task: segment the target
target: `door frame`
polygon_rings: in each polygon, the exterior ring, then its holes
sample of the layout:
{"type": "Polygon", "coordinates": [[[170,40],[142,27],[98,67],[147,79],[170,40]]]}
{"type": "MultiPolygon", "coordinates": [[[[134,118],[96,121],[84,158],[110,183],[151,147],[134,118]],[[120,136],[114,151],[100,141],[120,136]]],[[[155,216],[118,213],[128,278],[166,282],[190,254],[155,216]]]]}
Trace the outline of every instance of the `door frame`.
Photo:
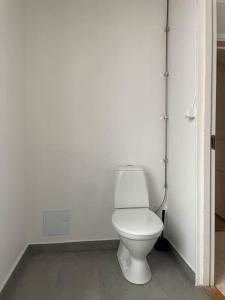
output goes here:
{"type": "Polygon", "coordinates": [[[215,121],[216,117],[215,113],[216,97],[216,43],[217,39],[216,28],[216,0],[196,0],[197,10],[197,26],[196,49],[196,67],[198,115],[197,118],[197,182],[196,225],[196,285],[200,285],[207,286],[214,285],[214,267],[215,255],[214,251],[215,245],[215,153],[211,149],[211,135],[215,133],[215,121]]]}
{"type": "Polygon", "coordinates": [[[212,170],[214,167],[214,161],[213,154],[211,150],[211,135],[214,128],[215,117],[214,113],[215,93],[214,70],[215,72],[214,59],[213,41],[215,26],[215,4],[216,0],[196,0],[197,21],[196,36],[196,93],[198,109],[197,120],[197,176],[196,227],[196,285],[210,286],[214,284],[214,259],[215,219],[214,215],[215,209],[215,197],[214,174],[212,170]]]}

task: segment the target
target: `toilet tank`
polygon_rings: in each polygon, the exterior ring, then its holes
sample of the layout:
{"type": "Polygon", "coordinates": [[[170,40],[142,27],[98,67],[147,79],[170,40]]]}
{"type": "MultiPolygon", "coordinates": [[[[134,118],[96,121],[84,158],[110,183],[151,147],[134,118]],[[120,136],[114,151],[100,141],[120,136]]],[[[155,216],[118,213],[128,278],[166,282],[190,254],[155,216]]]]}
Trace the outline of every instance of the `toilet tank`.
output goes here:
{"type": "Polygon", "coordinates": [[[115,199],[115,208],[149,208],[149,202],[147,184],[144,169],[138,166],[120,166],[116,171],[115,199]]]}

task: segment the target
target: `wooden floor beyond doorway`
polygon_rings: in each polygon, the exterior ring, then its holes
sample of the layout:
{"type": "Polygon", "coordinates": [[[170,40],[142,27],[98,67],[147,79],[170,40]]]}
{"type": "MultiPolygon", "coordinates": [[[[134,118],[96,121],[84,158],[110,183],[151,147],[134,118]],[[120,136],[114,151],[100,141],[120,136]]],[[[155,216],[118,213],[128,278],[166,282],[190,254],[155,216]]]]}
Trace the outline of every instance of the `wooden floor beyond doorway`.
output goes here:
{"type": "Polygon", "coordinates": [[[213,287],[207,287],[205,288],[207,292],[211,299],[216,300],[225,300],[225,297],[223,295],[217,288],[213,287]]]}

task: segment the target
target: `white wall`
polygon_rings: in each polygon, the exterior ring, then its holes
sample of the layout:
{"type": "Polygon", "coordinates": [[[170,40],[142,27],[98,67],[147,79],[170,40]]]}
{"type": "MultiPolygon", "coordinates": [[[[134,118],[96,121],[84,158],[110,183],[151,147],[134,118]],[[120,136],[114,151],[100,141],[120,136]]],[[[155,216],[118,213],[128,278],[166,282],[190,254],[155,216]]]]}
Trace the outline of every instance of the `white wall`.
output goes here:
{"type": "Polygon", "coordinates": [[[225,17],[224,19],[225,13],[225,1],[217,1],[217,34],[219,39],[220,39],[222,38],[224,41],[225,37],[225,17]]]}
{"type": "Polygon", "coordinates": [[[111,224],[111,216],[113,211],[114,169],[118,164],[140,164],[146,166],[149,176],[149,183],[152,207],[156,207],[163,197],[163,165],[161,161],[163,157],[163,122],[160,118],[163,112],[164,98],[164,78],[160,75],[164,70],[164,50],[165,0],[114,0],[28,0],[27,5],[27,112],[28,166],[28,195],[30,220],[29,225],[31,242],[50,242],[55,241],[108,239],[116,237],[111,224]],[[42,236],[42,211],[51,208],[69,208],[72,212],[71,234],[68,236],[49,238],[42,236]]]}
{"type": "MultiPolygon", "coordinates": [[[[27,242],[27,228],[30,242],[42,242],[108,239],[116,237],[111,225],[111,216],[113,209],[114,169],[116,165],[130,163],[143,165],[147,168],[151,205],[153,209],[161,202],[163,194],[163,165],[161,161],[164,152],[163,123],[160,118],[164,110],[164,78],[160,75],[164,69],[164,34],[162,30],[165,24],[165,0],[113,0],[26,0],[26,45],[24,38],[24,9],[23,0],[0,0],[0,105],[0,154],[1,164],[0,239],[5,242],[0,244],[0,288],[27,242]],[[64,237],[47,238],[42,235],[42,211],[50,208],[69,208],[72,212],[71,235],[64,237]],[[26,53],[26,70],[27,94],[24,93],[24,63],[26,53]],[[29,208],[29,222],[27,227],[26,195],[29,208]],[[25,153],[27,166],[27,176],[25,181],[25,153]],[[26,143],[24,136],[26,124],[26,143]],[[23,101],[27,99],[25,108],[23,101]]],[[[185,119],[186,108],[194,102],[195,78],[195,1],[171,0],[170,65],[169,179],[168,228],[168,238],[193,269],[195,269],[195,208],[196,194],[195,145],[196,124],[185,119]]]]}
{"type": "Polygon", "coordinates": [[[195,270],[195,253],[196,225],[195,225],[196,201],[196,121],[188,121],[185,117],[187,109],[195,102],[195,40],[196,22],[195,15],[196,13],[195,0],[188,1],[184,0],[170,0],[170,25],[171,27],[169,47],[169,66],[171,75],[169,85],[169,114],[170,118],[169,125],[169,182],[168,205],[167,235],[169,240],[183,257],[193,270],[195,270]]]}
{"type": "Polygon", "coordinates": [[[24,83],[24,57],[25,53],[24,44],[24,6],[22,0],[1,0],[0,3],[0,104],[0,187],[1,194],[0,199],[0,271],[0,290],[26,244],[27,240],[27,215],[25,199],[24,176],[25,178],[24,149],[24,102],[25,98],[24,83]]]}

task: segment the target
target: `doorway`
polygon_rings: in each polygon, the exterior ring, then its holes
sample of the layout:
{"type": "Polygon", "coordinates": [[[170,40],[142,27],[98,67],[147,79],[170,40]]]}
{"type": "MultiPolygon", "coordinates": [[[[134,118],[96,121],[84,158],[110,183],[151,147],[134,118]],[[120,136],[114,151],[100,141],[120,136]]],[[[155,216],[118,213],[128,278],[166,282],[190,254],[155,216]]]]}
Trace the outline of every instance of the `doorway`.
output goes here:
{"type": "Polygon", "coordinates": [[[216,86],[215,88],[216,92],[215,99],[215,140],[214,142],[212,136],[212,147],[215,148],[215,165],[214,163],[215,171],[215,264],[214,281],[215,285],[224,296],[225,294],[225,1],[217,0],[215,14],[216,12],[216,48],[215,52],[216,56],[215,61],[216,66],[215,79],[216,86]]]}

